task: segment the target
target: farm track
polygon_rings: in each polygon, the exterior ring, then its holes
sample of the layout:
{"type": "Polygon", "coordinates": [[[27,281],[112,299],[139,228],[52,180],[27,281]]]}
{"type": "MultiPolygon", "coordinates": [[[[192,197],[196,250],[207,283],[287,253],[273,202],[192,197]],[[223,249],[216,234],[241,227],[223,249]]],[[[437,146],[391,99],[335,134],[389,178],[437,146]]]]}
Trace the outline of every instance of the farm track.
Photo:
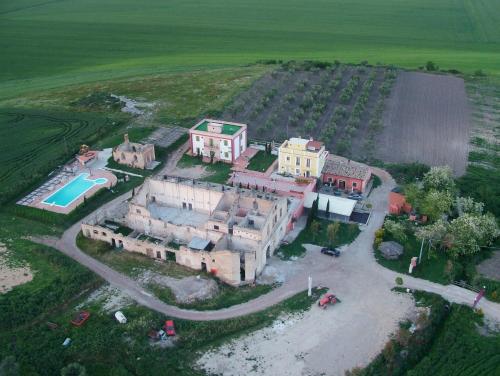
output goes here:
{"type": "Polygon", "coordinates": [[[400,72],[388,102],[384,118],[384,131],[378,138],[378,146],[375,156],[383,161],[399,163],[420,162],[433,166],[440,165],[449,165],[457,175],[462,175],[465,171],[468,153],[469,129],[471,119],[469,106],[463,80],[453,76],[435,75],[413,72],[400,72]]]}

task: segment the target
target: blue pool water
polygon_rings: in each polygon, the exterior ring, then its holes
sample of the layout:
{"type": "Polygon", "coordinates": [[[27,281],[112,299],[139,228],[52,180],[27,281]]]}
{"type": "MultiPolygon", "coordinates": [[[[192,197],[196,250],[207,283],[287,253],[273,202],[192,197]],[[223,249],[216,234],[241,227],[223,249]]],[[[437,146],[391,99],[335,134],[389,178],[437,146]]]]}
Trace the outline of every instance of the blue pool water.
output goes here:
{"type": "Polygon", "coordinates": [[[101,185],[107,182],[107,178],[88,179],[89,173],[82,173],[65,185],[59,189],[43,201],[44,204],[50,205],[54,205],[62,207],[66,207],[96,185],[101,185]]]}

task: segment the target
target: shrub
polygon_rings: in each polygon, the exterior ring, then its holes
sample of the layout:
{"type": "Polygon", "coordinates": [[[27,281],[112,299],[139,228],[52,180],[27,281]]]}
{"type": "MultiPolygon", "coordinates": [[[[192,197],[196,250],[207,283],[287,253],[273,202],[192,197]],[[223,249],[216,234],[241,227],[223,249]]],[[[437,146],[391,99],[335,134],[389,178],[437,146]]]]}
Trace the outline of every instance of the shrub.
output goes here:
{"type": "Polygon", "coordinates": [[[403,285],[403,278],[399,276],[397,277],[396,277],[395,281],[397,285],[403,285]]]}

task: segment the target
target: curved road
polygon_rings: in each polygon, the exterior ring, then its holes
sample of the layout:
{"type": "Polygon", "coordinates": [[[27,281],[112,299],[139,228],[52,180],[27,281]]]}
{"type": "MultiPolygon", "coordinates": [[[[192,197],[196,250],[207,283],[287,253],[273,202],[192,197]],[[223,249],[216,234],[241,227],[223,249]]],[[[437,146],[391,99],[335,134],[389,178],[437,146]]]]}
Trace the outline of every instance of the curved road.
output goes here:
{"type": "MultiPolygon", "coordinates": [[[[326,262],[319,256],[317,247],[311,246],[303,259],[296,261],[299,266],[295,274],[276,289],[251,301],[216,311],[199,311],[183,309],[164,303],[142,288],[138,282],[116,271],[81,251],[76,244],[76,237],[80,230],[81,223],[94,214],[92,214],[75,224],[65,232],[60,239],[53,238],[37,239],[36,241],[52,246],[91,270],[140,304],[163,314],[190,320],[220,320],[249,314],[265,309],[307,289],[307,276],[312,275],[314,284],[339,289],[347,278],[360,281],[360,286],[369,286],[358,290],[356,299],[363,299],[363,294],[382,294],[395,285],[395,279],[399,274],[383,267],[377,263],[373,256],[372,247],[375,231],[382,226],[386,213],[388,194],[395,184],[390,175],[383,170],[374,169],[375,174],[381,178],[383,184],[374,190],[369,198],[374,208],[369,224],[365,226],[359,236],[343,250],[342,256],[338,259],[326,262]]],[[[424,280],[403,275],[404,287],[432,292],[440,295],[452,302],[471,305],[476,293],[453,285],[441,285],[424,280]]],[[[478,305],[488,317],[500,321],[500,305],[483,299],[478,305]]],[[[99,210],[110,208],[130,198],[130,193],[126,193],[103,206],[99,210]]]]}

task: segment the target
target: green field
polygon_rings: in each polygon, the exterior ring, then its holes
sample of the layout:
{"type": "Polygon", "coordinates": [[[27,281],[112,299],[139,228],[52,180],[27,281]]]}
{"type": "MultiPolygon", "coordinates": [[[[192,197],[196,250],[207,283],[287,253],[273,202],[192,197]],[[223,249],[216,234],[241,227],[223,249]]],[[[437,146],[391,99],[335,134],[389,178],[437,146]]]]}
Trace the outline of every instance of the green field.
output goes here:
{"type": "Polygon", "coordinates": [[[58,111],[14,110],[0,108],[0,204],[10,200],[17,194],[29,188],[46,177],[49,172],[65,162],[76,153],[81,144],[90,144],[107,134],[121,128],[122,124],[118,117],[106,116],[100,113],[74,113],[58,111]]]}
{"type": "Polygon", "coordinates": [[[495,75],[500,74],[500,3],[496,0],[338,0],[307,2],[295,0],[254,0],[239,2],[227,0],[170,2],[162,0],[100,0],[59,1],[23,0],[0,3],[1,36],[0,41],[0,98],[11,97],[30,91],[69,84],[168,71],[191,70],[198,68],[247,64],[260,59],[293,59],[338,60],[357,63],[364,60],[415,68],[431,59],[443,69],[456,69],[469,72],[480,69],[495,75]]]}

